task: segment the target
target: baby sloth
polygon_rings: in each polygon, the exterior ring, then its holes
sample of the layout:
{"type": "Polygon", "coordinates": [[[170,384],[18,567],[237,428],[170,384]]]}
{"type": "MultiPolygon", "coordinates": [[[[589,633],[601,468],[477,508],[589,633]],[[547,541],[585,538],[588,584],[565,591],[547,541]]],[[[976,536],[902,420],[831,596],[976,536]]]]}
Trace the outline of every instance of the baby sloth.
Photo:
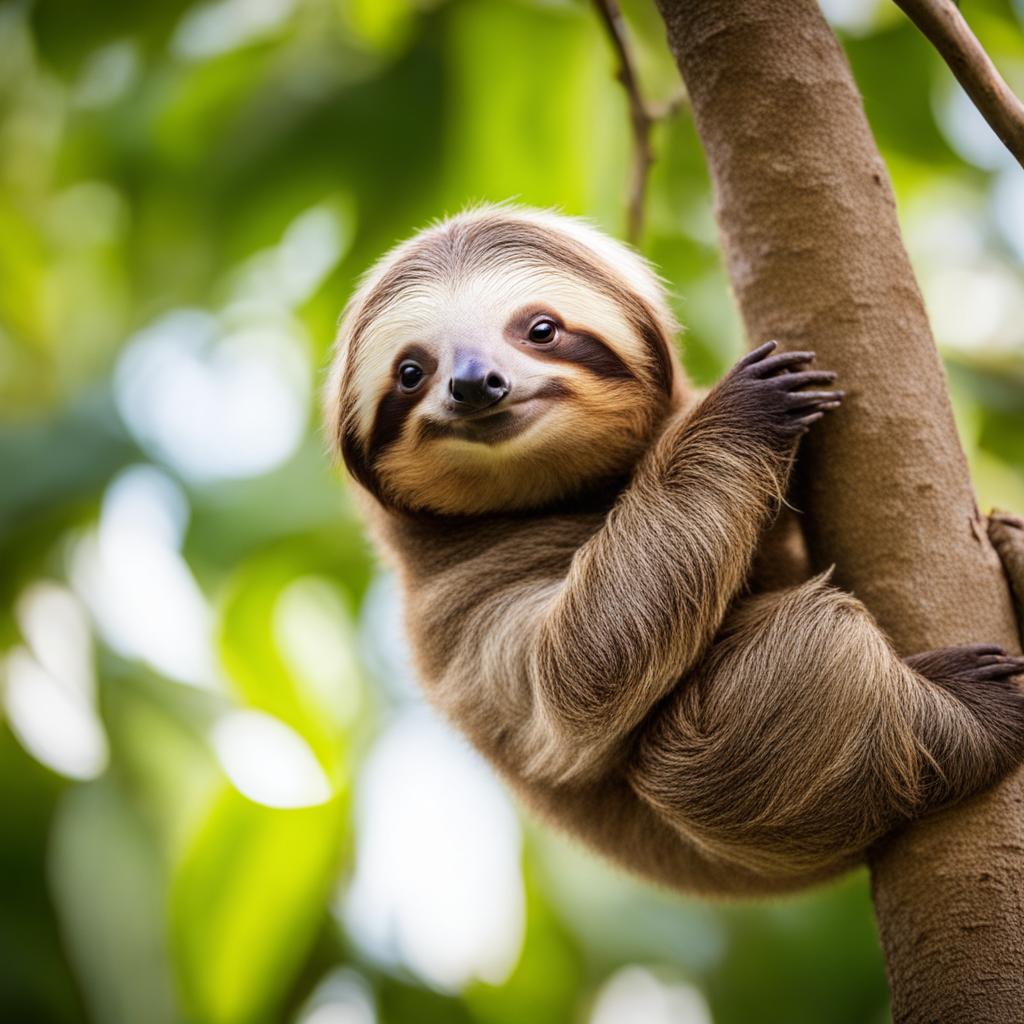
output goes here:
{"type": "Polygon", "coordinates": [[[416,666],[427,695],[498,769],[528,806],[624,866],[674,888],[708,894],[751,894],[791,889],[827,878],[859,862],[868,846],[902,823],[989,785],[1024,757],[1024,698],[1011,678],[1024,664],[995,646],[964,646],[900,658],[862,604],[818,575],[786,589],[766,590],[751,571],[784,495],[800,436],[842,399],[809,352],[777,352],[770,342],[744,358],[703,398],[690,389],[674,351],[675,324],[658,279],[641,257],[583,223],[553,214],[501,206],[475,209],[426,230],[389,253],[369,274],[345,311],[327,397],[330,436],[365,496],[374,535],[398,571],[416,666]]]}

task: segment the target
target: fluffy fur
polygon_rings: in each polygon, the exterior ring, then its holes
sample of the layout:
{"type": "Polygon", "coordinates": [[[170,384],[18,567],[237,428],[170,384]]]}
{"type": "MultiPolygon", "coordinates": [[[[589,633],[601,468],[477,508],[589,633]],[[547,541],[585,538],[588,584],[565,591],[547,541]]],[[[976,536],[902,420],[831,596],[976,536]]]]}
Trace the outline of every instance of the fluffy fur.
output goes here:
{"type": "Polygon", "coordinates": [[[800,572],[791,522],[776,518],[801,433],[840,403],[828,373],[810,369],[810,353],[773,354],[770,345],[747,357],[703,399],[688,387],[674,352],[675,326],[658,279],[636,254],[575,219],[506,207],[485,207],[435,225],[393,250],[365,279],[344,315],[326,398],[329,435],[364,492],[373,533],[401,576],[411,645],[426,694],[489,758],[530,807],[633,871],[683,890],[720,894],[777,892],[824,879],[859,862],[868,846],[902,823],[990,784],[1024,756],[1024,700],[1011,678],[1024,664],[992,646],[953,648],[902,660],[858,600],[800,572]],[[471,357],[511,386],[497,404],[469,414],[454,400],[453,367],[471,357]],[[403,388],[399,375],[410,360],[424,373],[417,387],[403,388]],[[541,319],[555,325],[553,341],[531,341],[541,319]]]}

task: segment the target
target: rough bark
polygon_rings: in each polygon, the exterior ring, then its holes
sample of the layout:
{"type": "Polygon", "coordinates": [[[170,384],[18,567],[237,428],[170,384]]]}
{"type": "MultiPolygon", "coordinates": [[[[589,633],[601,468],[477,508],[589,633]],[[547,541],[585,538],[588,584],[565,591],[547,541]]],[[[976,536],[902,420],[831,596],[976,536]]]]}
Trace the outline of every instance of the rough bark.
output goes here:
{"type": "MultiPolygon", "coordinates": [[[[990,641],[1017,649],[1017,631],[1006,582],[978,511],[950,408],[945,380],[919,292],[900,235],[892,191],[845,58],[813,0],[658,0],[709,162],[727,266],[751,342],[776,337],[787,346],[816,349],[821,367],[837,370],[848,396],[841,411],[813,430],[801,453],[805,485],[801,496],[813,558],[819,567],[836,563],[835,582],[862,597],[902,652],[910,653],[955,642],[990,641]]],[[[880,850],[872,866],[875,903],[897,1021],[1024,1021],[1024,776],[1019,775],[971,803],[914,825],[880,850]]]]}

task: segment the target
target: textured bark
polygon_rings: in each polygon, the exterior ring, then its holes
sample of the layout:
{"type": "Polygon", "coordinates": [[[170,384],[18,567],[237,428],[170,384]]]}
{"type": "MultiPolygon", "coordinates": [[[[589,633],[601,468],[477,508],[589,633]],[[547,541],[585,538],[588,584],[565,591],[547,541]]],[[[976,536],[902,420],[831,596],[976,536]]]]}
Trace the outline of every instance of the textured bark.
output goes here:
{"type": "MultiPolygon", "coordinates": [[[[1017,632],[1006,581],[980,518],[951,413],[945,380],[919,292],[902,243],[889,179],[874,142],[845,58],[813,0],[658,0],[709,160],[728,269],[751,343],[774,337],[789,347],[813,348],[849,394],[842,409],[812,431],[801,452],[805,486],[800,497],[816,566],[836,564],[835,582],[862,598],[904,654],[964,641],[988,641],[1017,649],[1017,632]]],[[[914,825],[880,851],[872,866],[875,902],[897,1021],[1024,1021],[1024,776],[1019,775],[971,803],[914,825]]]]}

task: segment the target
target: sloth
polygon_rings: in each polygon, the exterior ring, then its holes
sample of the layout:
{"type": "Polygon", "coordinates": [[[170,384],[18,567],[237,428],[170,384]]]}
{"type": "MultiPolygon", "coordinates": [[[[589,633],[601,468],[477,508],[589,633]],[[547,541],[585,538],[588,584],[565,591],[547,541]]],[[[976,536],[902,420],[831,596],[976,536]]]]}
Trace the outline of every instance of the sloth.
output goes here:
{"type": "Polygon", "coordinates": [[[328,438],[357,484],[374,539],[399,578],[414,665],[427,697],[496,768],[528,808],[632,872],[674,889],[711,896],[756,895],[795,889],[833,876],[861,862],[872,846],[902,824],[990,785],[1024,757],[1024,697],[1014,681],[1024,662],[994,645],[957,646],[901,658],[860,601],[803,568],[780,514],[801,435],[842,403],[832,373],[812,367],[813,354],[764,344],[744,358],[704,396],[689,386],[674,348],[677,329],[660,279],[638,254],[584,222],[546,211],[489,205],[456,215],[399,245],[368,273],[343,314],[325,401],[328,438]]]}

